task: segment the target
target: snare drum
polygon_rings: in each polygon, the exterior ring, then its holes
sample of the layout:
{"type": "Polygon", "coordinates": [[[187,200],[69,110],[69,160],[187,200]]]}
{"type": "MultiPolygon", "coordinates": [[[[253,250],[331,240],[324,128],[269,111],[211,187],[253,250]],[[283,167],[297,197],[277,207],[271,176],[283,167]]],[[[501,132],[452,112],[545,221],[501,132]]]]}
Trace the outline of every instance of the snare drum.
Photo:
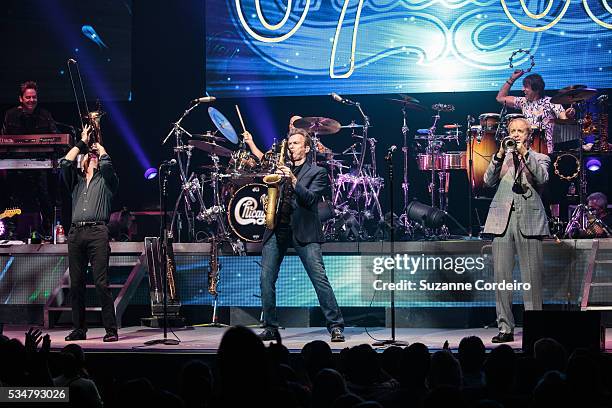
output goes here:
{"type": "Polygon", "coordinates": [[[484,133],[496,133],[500,122],[500,115],[496,113],[484,113],[479,116],[480,125],[484,133]]]}
{"type": "Polygon", "coordinates": [[[264,203],[268,188],[265,184],[254,183],[245,185],[239,188],[233,193],[229,202],[227,215],[230,228],[239,238],[249,242],[262,242],[265,227],[265,214],[264,203]]]}
{"type": "Polygon", "coordinates": [[[424,154],[422,153],[417,155],[417,162],[419,170],[432,170],[432,166],[434,170],[443,170],[442,163],[442,154],[436,153],[438,154],[424,154]]]}
{"type": "Polygon", "coordinates": [[[465,169],[467,168],[466,159],[466,151],[450,151],[452,152],[447,152],[442,155],[442,167],[444,170],[465,169]]]}

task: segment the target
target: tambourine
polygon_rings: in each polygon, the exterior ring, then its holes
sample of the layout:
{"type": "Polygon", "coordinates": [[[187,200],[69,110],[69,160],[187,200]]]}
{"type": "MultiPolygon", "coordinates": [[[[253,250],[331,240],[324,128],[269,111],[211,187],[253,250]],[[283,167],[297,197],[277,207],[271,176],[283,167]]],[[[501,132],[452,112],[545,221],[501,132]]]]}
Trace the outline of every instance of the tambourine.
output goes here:
{"type": "Polygon", "coordinates": [[[531,54],[530,50],[527,50],[519,49],[515,51],[514,51],[510,57],[509,60],[509,66],[510,68],[514,68],[513,61],[514,57],[518,54],[523,53],[527,55],[530,61],[530,66],[527,70],[523,71],[529,73],[535,65],[534,55],[531,54]]]}
{"type": "Polygon", "coordinates": [[[554,167],[554,173],[558,176],[563,180],[570,181],[577,177],[581,171],[580,167],[580,161],[577,157],[570,153],[563,153],[557,157],[553,165],[554,167]],[[561,170],[559,170],[559,166],[562,158],[569,157],[574,159],[576,167],[574,173],[569,176],[561,173],[561,170]]]}

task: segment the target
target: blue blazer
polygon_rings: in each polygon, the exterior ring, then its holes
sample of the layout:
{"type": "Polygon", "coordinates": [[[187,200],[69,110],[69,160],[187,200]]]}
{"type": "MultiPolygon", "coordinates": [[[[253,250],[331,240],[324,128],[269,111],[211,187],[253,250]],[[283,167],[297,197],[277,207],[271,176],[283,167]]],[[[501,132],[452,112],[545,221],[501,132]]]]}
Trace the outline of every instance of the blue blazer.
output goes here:
{"type": "MultiPolygon", "coordinates": [[[[297,181],[291,202],[292,210],[291,219],[290,223],[294,236],[298,242],[304,244],[316,242],[320,243],[324,242],[322,227],[318,211],[318,204],[322,197],[329,193],[330,187],[326,169],[306,162],[297,176],[297,181]]],[[[264,244],[271,235],[272,230],[266,229],[263,238],[264,244]]],[[[277,220],[279,215],[277,212],[277,220]]]]}

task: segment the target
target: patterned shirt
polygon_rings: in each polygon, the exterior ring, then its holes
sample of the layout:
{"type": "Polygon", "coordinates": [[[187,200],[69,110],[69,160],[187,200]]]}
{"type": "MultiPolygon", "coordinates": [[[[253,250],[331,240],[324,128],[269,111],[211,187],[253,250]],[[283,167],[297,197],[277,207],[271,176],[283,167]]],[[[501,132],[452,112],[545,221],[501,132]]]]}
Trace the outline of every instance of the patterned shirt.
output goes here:
{"type": "Polygon", "coordinates": [[[541,98],[534,101],[529,101],[524,97],[515,97],[515,107],[520,108],[527,121],[533,126],[540,127],[540,122],[545,132],[548,151],[549,153],[553,152],[553,142],[554,120],[559,117],[564,110],[563,106],[558,104],[554,104],[550,102],[550,97],[541,98]]]}

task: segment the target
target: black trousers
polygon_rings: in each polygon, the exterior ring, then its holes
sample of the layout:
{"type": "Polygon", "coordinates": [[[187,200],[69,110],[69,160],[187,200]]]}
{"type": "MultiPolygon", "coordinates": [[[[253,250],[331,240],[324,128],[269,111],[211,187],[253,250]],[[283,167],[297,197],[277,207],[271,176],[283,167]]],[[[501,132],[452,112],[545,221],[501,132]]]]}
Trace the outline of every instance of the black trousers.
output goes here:
{"type": "Polygon", "coordinates": [[[85,312],[86,274],[88,263],[91,263],[93,278],[98,298],[101,305],[103,325],[107,331],[116,331],[117,327],[113,298],[109,288],[107,276],[110,256],[109,233],[106,225],[93,225],[95,226],[71,227],[68,237],[69,268],[70,278],[70,297],[71,301],[73,325],[75,329],[86,329],[85,312]]]}

